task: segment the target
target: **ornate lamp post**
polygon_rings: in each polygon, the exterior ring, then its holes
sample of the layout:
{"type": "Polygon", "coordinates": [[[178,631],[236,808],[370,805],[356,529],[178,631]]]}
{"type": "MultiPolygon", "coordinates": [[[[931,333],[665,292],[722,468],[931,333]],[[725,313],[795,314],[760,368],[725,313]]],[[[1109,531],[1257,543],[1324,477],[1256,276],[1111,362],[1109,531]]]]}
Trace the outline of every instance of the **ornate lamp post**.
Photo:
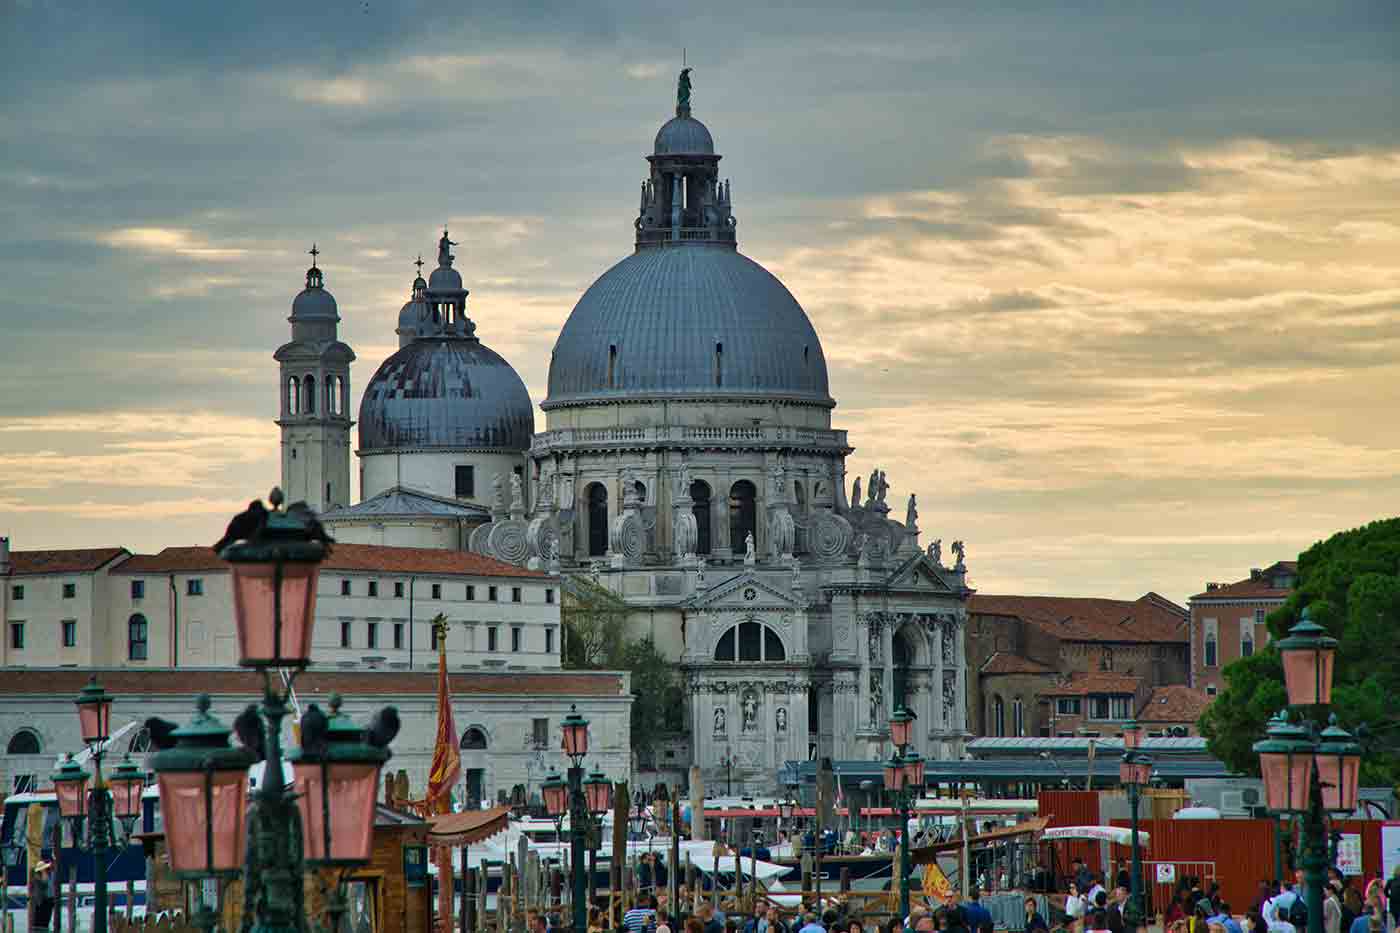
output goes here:
{"type": "Polygon", "coordinates": [[[1279,815],[1301,815],[1305,894],[1308,913],[1308,933],[1323,933],[1323,888],[1327,858],[1327,840],[1324,813],[1342,816],[1355,810],[1360,764],[1360,748],[1348,733],[1337,726],[1335,716],[1325,729],[1318,724],[1330,704],[1333,669],[1337,642],[1310,619],[1305,607],[1301,619],[1279,643],[1289,703],[1299,721],[1295,723],[1286,710],[1270,721],[1266,739],[1253,745],[1259,755],[1268,807],[1279,815]]]}
{"type": "Polygon", "coordinates": [[[1124,912],[1125,924],[1134,931],[1142,924],[1144,917],[1142,869],[1139,836],[1139,809],[1140,789],[1151,781],[1153,762],[1148,756],[1138,750],[1140,728],[1136,720],[1130,720],[1122,727],[1125,750],[1120,765],[1120,781],[1127,789],[1130,804],[1131,854],[1130,896],[1124,912]]]}
{"type": "Polygon", "coordinates": [[[549,774],[544,781],[541,788],[544,805],[547,815],[556,823],[556,844],[561,841],[562,829],[562,821],[568,809],[568,785],[556,771],[549,774]]]}
{"type": "Polygon", "coordinates": [[[572,760],[568,771],[569,815],[571,827],[571,843],[570,858],[572,869],[572,926],[575,931],[587,930],[587,892],[590,879],[585,876],[587,871],[585,845],[588,819],[587,803],[583,790],[583,761],[589,747],[588,720],[578,714],[576,707],[571,705],[570,711],[561,724],[564,753],[572,760]]]}
{"type": "Polygon", "coordinates": [[[60,769],[53,775],[61,816],[71,822],[76,847],[92,853],[94,864],[94,933],[106,933],[108,908],[106,874],[108,853],[119,841],[113,835],[113,818],[121,819],[124,844],[140,814],[140,798],[144,783],[143,775],[127,757],[108,781],[104,779],[102,766],[110,733],[111,700],[94,676],[75,699],[83,741],[93,759],[95,775],[90,775],[68,756],[60,769]],[[82,833],[84,818],[88,816],[86,843],[82,833]],[[91,790],[86,786],[89,778],[94,778],[91,790]]]}
{"type": "MultiPolygon", "coordinates": [[[[368,863],[379,775],[399,723],[393,708],[382,710],[368,728],[356,726],[339,713],[339,697],[332,697],[330,717],[312,703],[300,722],[302,747],[285,757],[292,765],[295,792],[286,784],[280,730],[295,676],[309,663],[319,569],[329,541],[314,514],[300,505],[282,510],[283,494],[275,488],[269,496],[270,510],[257,503],[232,521],[218,555],[230,564],[241,665],[263,673],[263,700],[249,731],[239,722],[240,749],[228,747],[229,729],[209,714],[210,698],[201,695],[194,720],[174,732],[175,746],[153,756],[173,871],[184,879],[244,875],[244,917],[253,917],[253,933],[301,933],[305,928],[302,878],[305,868],[348,868],[368,863]],[[264,775],[248,809],[248,768],[259,756],[262,752],[264,775]],[[251,845],[245,846],[245,826],[252,831],[251,845]],[[273,669],[291,672],[274,680],[273,669]]],[[[343,907],[340,889],[328,902],[333,923],[343,907]]],[[[215,920],[209,905],[201,905],[201,921],[210,927],[215,920]]]]}
{"type": "Polygon", "coordinates": [[[899,860],[899,906],[901,918],[909,916],[909,878],[911,871],[911,860],[909,828],[911,802],[922,790],[924,779],[924,759],[915,752],[907,752],[912,739],[913,726],[916,716],[902,706],[892,714],[889,723],[891,739],[897,750],[886,763],[884,769],[885,790],[895,793],[902,819],[900,834],[901,844],[899,860]]]}

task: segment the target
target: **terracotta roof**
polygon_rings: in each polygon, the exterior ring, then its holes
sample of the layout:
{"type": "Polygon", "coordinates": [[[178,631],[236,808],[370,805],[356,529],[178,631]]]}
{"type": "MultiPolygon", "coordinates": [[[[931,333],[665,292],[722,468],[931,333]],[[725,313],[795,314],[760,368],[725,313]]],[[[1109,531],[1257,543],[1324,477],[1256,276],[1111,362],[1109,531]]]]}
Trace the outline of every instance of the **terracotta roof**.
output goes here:
{"type": "Polygon", "coordinates": [[[1204,692],[1184,685],[1170,685],[1155,688],[1149,700],[1137,717],[1140,721],[1150,722],[1195,723],[1212,700],[1204,692]]]}
{"type": "Polygon", "coordinates": [[[1249,578],[1231,583],[1209,585],[1206,591],[1190,597],[1191,601],[1212,600],[1239,600],[1254,599],[1285,600],[1292,591],[1289,587],[1277,587],[1273,585],[1274,577],[1280,573],[1284,573],[1297,577],[1297,561],[1280,561],[1262,570],[1257,578],[1252,574],[1249,578]]]}
{"type": "Polygon", "coordinates": [[[1007,674],[1043,674],[1054,673],[1055,669],[1025,657],[1011,653],[998,651],[993,654],[980,668],[980,673],[988,675],[1007,674]]]}
{"type": "MultiPolygon", "coordinates": [[[[322,565],[322,571],[342,571],[539,578],[550,577],[546,572],[523,569],[476,553],[437,549],[397,547],[342,543],[335,545],[322,565]]],[[[169,547],[154,555],[136,555],[119,567],[120,572],[137,574],[154,573],[218,572],[227,570],[227,565],[208,547],[169,547]]]]}
{"type": "Polygon", "coordinates": [[[1043,690],[1042,694],[1048,696],[1079,696],[1091,694],[1121,694],[1136,693],[1143,679],[1138,676],[1101,671],[1073,673],[1067,683],[1049,687],[1043,690]]]}
{"type": "MultiPolygon", "coordinates": [[[[158,669],[146,670],[38,669],[28,668],[23,676],[0,676],[0,695],[76,695],[95,672],[108,694],[132,696],[142,694],[177,695],[205,693],[225,695],[261,695],[261,679],[255,671],[236,669],[158,669]]],[[[453,696],[489,694],[622,697],[623,678],[615,672],[569,671],[553,672],[491,672],[459,671],[448,674],[453,696]]],[[[296,680],[297,693],[304,698],[338,692],[347,696],[384,695],[388,694],[432,696],[436,691],[436,671],[311,671],[303,672],[296,680]]]]}
{"type": "Polygon", "coordinates": [[[1094,598],[974,594],[969,601],[969,610],[972,614],[1015,617],[1058,638],[1069,641],[1183,643],[1188,641],[1187,610],[1154,593],[1148,593],[1134,601],[1094,598]]]}
{"type": "Polygon", "coordinates": [[[11,552],[12,575],[79,573],[96,571],[116,559],[129,553],[122,546],[101,548],[18,551],[11,552]]]}

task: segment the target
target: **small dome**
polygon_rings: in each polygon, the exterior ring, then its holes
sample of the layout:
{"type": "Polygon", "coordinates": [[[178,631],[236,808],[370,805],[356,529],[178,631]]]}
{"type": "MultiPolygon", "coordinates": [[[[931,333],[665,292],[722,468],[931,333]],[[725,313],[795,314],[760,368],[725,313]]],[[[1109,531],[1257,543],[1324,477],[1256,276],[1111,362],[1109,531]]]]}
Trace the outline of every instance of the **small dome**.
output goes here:
{"type": "Polygon", "coordinates": [[[306,288],[293,300],[291,321],[339,321],[337,304],[332,294],[324,288],[321,270],[314,265],[307,271],[306,288]]]}
{"type": "Polygon", "coordinates": [[[432,271],[428,286],[429,290],[436,292],[442,292],[459,291],[463,289],[462,277],[459,272],[449,266],[440,266],[432,271]]]}
{"type": "Polygon", "coordinates": [[[660,128],[655,138],[654,155],[714,155],[714,143],[710,132],[702,122],[687,115],[672,118],[660,128]]]}
{"type": "Polygon", "coordinates": [[[406,345],[384,361],[368,383],[359,410],[360,452],[402,448],[489,448],[523,452],[529,448],[534,430],[534,406],[522,380],[506,360],[476,339],[420,338],[406,345]]]}
{"type": "Polygon", "coordinates": [[[399,314],[396,333],[402,334],[409,333],[416,334],[418,328],[427,318],[429,314],[429,307],[425,301],[419,300],[411,300],[404,304],[399,314]]]}

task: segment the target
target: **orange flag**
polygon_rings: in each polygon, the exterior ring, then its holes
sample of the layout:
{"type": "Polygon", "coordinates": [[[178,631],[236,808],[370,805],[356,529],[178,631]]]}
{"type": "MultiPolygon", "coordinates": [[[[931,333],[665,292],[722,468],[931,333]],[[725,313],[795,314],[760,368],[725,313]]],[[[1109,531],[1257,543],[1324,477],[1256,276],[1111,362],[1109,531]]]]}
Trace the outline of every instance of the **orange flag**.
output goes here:
{"type": "Polygon", "coordinates": [[[438,632],[438,644],[439,654],[437,695],[438,717],[434,751],[428,782],[426,805],[428,812],[441,812],[447,809],[450,792],[460,776],[460,759],[459,744],[452,712],[445,654],[446,630],[445,618],[439,614],[433,623],[438,632]]]}

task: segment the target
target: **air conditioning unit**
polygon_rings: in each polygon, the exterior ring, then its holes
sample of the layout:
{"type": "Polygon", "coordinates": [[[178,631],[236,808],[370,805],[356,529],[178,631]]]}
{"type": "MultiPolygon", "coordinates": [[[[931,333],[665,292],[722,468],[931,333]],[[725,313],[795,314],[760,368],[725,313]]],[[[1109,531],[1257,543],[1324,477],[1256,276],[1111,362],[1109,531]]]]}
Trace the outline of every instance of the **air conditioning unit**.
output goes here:
{"type": "Polygon", "coordinates": [[[1245,809],[1244,792],[1239,790],[1222,790],[1220,794],[1220,810],[1223,815],[1244,815],[1245,809]]]}

